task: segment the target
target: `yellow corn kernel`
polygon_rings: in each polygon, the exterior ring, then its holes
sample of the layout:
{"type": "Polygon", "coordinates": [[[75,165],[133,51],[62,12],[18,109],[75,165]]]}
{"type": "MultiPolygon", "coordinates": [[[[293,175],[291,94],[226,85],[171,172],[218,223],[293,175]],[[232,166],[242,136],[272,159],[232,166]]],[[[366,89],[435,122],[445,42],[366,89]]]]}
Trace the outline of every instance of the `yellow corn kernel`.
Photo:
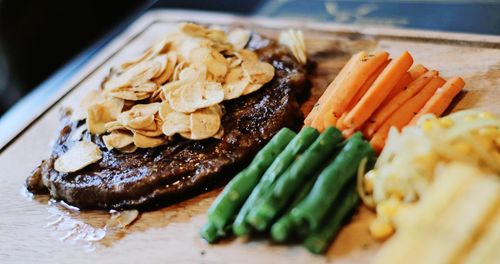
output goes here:
{"type": "Polygon", "coordinates": [[[454,125],[454,123],[451,119],[447,118],[441,118],[440,120],[439,118],[439,123],[442,127],[447,128],[448,128],[454,125]]]}
{"type": "Polygon", "coordinates": [[[390,223],[390,222],[384,219],[377,218],[370,223],[369,228],[370,233],[375,239],[382,240],[386,239],[394,233],[394,228],[390,223]]]}
{"type": "Polygon", "coordinates": [[[482,136],[489,137],[495,137],[499,135],[500,134],[498,129],[495,127],[490,127],[488,128],[482,128],[478,130],[478,134],[482,136]]]}
{"type": "Polygon", "coordinates": [[[396,213],[400,204],[400,200],[397,195],[396,197],[395,195],[390,198],[379,203],[376,208],[377,215],[378,215],[383,218],[385,218],[389,220],[391,220],[396,213]]]}
{"type": "Polygon", "coordinates": [[[464,142],[458,142],[454,144],[454,146],[457,152],[458,152],[465,155],[470,153],[471,149],[471,146],[468,144],[464,142]]]}
{"type": "Polygon", "coordinates": [[[377,177],[377,174],[376,170],[370,170],[370,171],[366,173],[363,182],[363,186],[366,193],[372,193],[373,189],[374,182],[376,177],[377,177]]]}
{"type": "Polygon", "coordinates": [[[495,119],[495,116],[490,112],[482,112],[478,114],[478,117],[484,119],[495,119]]]}
{"type": "Polygon", "coordinates": [[[424,132],[430,132],[432,129],[432,122],[428,120],[429,121],[424,121],[423,125],[422,123],[422,128],[424,132]]]}

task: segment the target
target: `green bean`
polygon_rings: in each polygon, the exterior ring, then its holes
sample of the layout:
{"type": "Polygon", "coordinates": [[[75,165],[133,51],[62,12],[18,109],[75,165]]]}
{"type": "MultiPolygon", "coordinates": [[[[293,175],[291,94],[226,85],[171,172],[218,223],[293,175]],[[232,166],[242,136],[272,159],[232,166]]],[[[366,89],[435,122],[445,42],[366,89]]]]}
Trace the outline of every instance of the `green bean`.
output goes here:
{"type": "Polygon", "coordinates": [[[279,242],[283,242],[289,238],[293,233],[298,233],[299,235],[303,235],[301,231],[296,229],[292,218],[290,213],[292,209],[302,201],[307,195],[312,188],[313,185],[316,180],[318,175],[316,174],[315,176],[310,178],[307,182],[301,189],[294,199],[286,213],[281,217],[272,225],[271,230],[271,235],[274,240],[279,242]]]}
{"type": "Polygon", "coordinates": [[[310,252],[318,254],[323,253],[328,247],[341,228],[343,224],[354,211],[355,211],[360,200],[354,181],[353,184],[349,184],[338,198],[336,204],[331,211],[331,215],[323,225],[309,234],[304,241],[305,246],[310,252]]]}
{"type": "Polygon", "coordinates": [[[200,231],[200,234],[207,242],[212,243],[216,241],[219,236],[219,233],[217,227],[210,222],[207,222],[202,228],[200,231]]]}
{"type": "Polygon", "coordinates": [[[342,133],[335,128],[331,127],[324,131],[306,151],[295,161],[291,165],[276,181],[273,185],[272,190],[265,195],[260,203],[249,212],[246,221],[259,231],[262,231],[269,227],[271,222],[286,206],[290,198],[320,165],[331,156],[337,145],[342,139],[342,133]]]}
{"type": "Polygon", "coordinates": [[[276,178],[284,172],[299,154],[303,152],[306,148],[312,144],[319,134],[316,129],[309,127],[304,127],[278,156],[269,167],[261,178],[259,182],[243,205],[236,218],[233,224],[233,232],[238,236],[246,235],[250,232],[250,228],[246,222],[245,219],[249,211],[254,207],[261,196],[269,190],[276,178]]]}
{"type": "Polygon", "coordinates": [[[247,198],[257,183],[264,172],[272,162],[293,138],[296,134],[288,128],[283,128],[272,138],[266,146],[259,151],[249,166],[234,177],[227,185],[208,210],[208,221],[215,226],[218,230],[222,230],[227,227],[234,218],[241,206],[247,198]]]}
{"type": "Polygon", "coordinates": [[[325,168],[319,176],[312,189],[304,200],[291,211],[293,221],[299,225],[306,224],[305,228],[309,230],[315,230],[324,218],[341,192],[346,183],[355,178],[356,171],[362,159],[366,157],[373,158],[375,154],[369,143],[364,140],[359,132],[358,132],[350,138],[340,152],[336,159],[325,168]]]}

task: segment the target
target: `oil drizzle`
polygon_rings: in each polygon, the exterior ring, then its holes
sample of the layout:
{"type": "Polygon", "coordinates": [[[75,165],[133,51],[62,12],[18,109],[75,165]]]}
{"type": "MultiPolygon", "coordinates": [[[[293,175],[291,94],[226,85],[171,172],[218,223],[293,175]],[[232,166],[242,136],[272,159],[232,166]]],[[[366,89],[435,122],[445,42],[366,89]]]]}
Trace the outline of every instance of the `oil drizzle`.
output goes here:
{"type": "Polygon", "coordinates": [[[121,211],[121,212],[113,210],[109,212],[101,211],[85,212],[81,212],[79,208],[70,205],[62,201],[49,200],[47,209],[49,214],[48,223],[44,226],[52,231],[52,235],[58,239],[59,241],[82,247],[86,251],[95,251],[99,244],[108,245],[114,240],[131,224],[140,216],[138,210],[121,211]]]}

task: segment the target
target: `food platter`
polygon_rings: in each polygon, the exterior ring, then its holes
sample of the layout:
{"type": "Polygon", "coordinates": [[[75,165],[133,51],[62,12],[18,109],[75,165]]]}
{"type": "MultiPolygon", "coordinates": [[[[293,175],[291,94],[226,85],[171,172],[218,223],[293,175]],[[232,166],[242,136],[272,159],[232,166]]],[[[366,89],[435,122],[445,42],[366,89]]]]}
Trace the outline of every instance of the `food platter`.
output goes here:
{"type": "Polygon", "coordinates": [[[316,63],[316,69],[310,76],[312,86],[310,99],[301,106],[304,115],[310,111],[314,103],[352,54],[361,50],[380,49],[399,54],[405,50],[411,51],[416,60],[431,68],[440,69],[442,76],[461,75],[467,83],[465,96],[453,108],[478,107],[500,115],[498,104],[500,93],[496,87],[500,86],[500,41],[499,37],[447,33],[347,27],[336,25],[237,17],[217,14],[170,11],[154,11],[144,15],[104,49],[63,87],[58,95],[38,114],[35,108],[33,115],[34,122],[21,131],[12,131],[16,138],[5,146],[0,157],[3,183],[0,188],[4,198],[0,211],[0,262],[61,262],[68,261],[80,263],[95,262],[137,262],[146,259],[156,262],[174,261],[181,263],[253,263],[259,261],[265,263],[323,262],[350,263],[368,262],[380,246],[367,232],[368,222],[375,216],[367,209],[362,207],[350,224],[344,227],[339,236],[325,256],[314,256],[299,246],[288,246],[276,245],[264,240],[245,241],[241,239],[224,241],[216,245],[209,245],[199,237],[198,231],[205,221],[205,212],[220,191],[217,189],[176,204],[156,210],[141,213],[139,219],[127,229],[104,234],[103,228],[110,214],[103,211],[74,212],[58,204],[47,205],[48,197],[44,196],[33,198],[23,190],[24,179],[50,149],[49,144],[59,128],[59,110],[61,106],[72,105],[82,97],[90,87],[98,87],[110,67],[145,50],[162,32],[173,30],[179,22],[187,20],[211,24],[244,26],[272,38],[277,38],[281,30],[292,27],[304,30],[310,59],[316,63]]]}

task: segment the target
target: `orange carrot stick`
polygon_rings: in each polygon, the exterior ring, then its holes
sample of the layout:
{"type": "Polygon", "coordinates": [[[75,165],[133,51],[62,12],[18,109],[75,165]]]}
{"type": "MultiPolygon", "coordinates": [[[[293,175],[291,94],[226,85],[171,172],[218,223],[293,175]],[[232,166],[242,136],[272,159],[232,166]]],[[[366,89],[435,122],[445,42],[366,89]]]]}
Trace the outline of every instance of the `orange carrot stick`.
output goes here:
{"type": "Polygon", "coordinates": [[[323,132],[328,126],[328,125],[332,126],[336,126],[338,121],[336,117],[331,113],[326,113],[323,118],[324,119],[317,119],[323,121],[319,123],[313,123],[311,126],[317,129],[319,130],[317,131],[323,132]]]}
{"type": "Polygon", "coordinates": [[[399,93],[391,100],[382,104],[373,114],[369,119],[365,126],[363,130],[363,134],[368,138],[372,137],[376,130],[383,124],[385,120],[407,101],[425,87],[434,77],[438,76],[438,71],[429,71],[418,78],[407,86],[404,90],[399,93]]]}
{"type": "Polygon", "coordinates": [[[348,129],[342,130],[342,133],[345,138],[350,138],[356,131],[355,129],[349,128],[348,129]]]}
{"type": "Polygon", "coordinates": [[[382,51],[360,58],[359,60],[354,61],[350,71],[347,72],[345,78],[344,78],[338,82],[337,87],[324,103],[319,106],[320,107],[316,117],[312,122],[311,126],[321,131],[324,129],[324,121],[326,118],[335,119],[341,116],[341,115],[346,109],[349,103],[355,95],[358,90],[369,77],[380,65],[386,61],[389,53],[382,51]],[[330,117],[331,113],[335,117],[330,117]]]}
{"type": "Polygon", "coordinates": [[[401,78],[404,74],[411,66],[413,62],[413,59],[409,53],[405,51],[401,56],[390,62],[366,93],[347,116],[345,122],[349,127],[355,129],[361,127],[363,124],[379,106],[401,78]]]}
{"type": "Polygon", "coordinates": [[[376,151],[380,152],[384,146],[387,135],[391,127],[396,127],[399,131],[412,120],[412,119],[433,95],[438,88],[442,86],[446,81],[440,77],[434,77],[421,91],[403,104],[400,109],[399,109],[385,121],[383,125],[377,130],[370,142],[376,151]]]}
{"type": "Polygon", "coordinates": [[[358,91],[353,99],[352,99],[347,108],[348,111],[352,110],[354,107],[373,84],[378,77],[390,62],[391,60],[389,59],[377,68],[377,69],[366,81],[358,91]]]}
{"type": "Polygon", "coordinates": [[[387,96],[384,101],[385,102],[387,102],[393,98],[399,93],[405,89],[412,81],[414,81],[409,72],[406,72],[402,77],[397,83],[391,91],[387,96]]]}
{"type": "Polygon", "coordinates": [[[345,125],[344,121],[346,116],[348,112],[344,112],[341,116],[337,121],[336,127],[340,130],[342,131],[343,130],[349,128],[345,125]]]}
{"type": "MultiPolygon", "coordinates": [[[[352,100],[346,110],[337,121],[336,125],[339,130],[343,130],[349,128],[345,125],[344,121],[348,112],[352,109],[371,86],[388,64],[391,60],[389,59],[381,65],[378,68],[366,81],[363,85],[358,91],[356,95],[352,100]]],[[[334,124],[328,124],[328,123],[324,125],[327,127],[332,125],[334,124]]]]}
{"type": "Polygon", "coordinates": [[[442,114],[447,108],[451,103],[454,97],[462,90],[465,85],[465,83],[463,79],[459,77],[453,77],[446,82],[442,87],[438,89],[435,93],[419,112],[413,118],[410,123],[412,125],[416,123],[421,116],[427,114],[431,113],[437,116],[441,116],[442,114]]]}
{"type": "Polygon", "coordinates": [[[407,73],[406,72],[391,91],[385,100],[385,102],[387,102],[393,98],[400,92],[406,88],[410,83],[428,71],[428,69],[421,64],[417,64],[417,65],[412,66],[407,73]]]}
{"type": "Polygon", "coordinates": [[[413,80],[417,79],[420,76],[428,71],[428,69],[424,66],[421,64],[417,64],[410,68],[408,72],[411,76],[413,80]]]}
{"type": "Polygon", "coordinates": [[[333,81],[329,85],[323,93],[310,112],[304,121],[304,125],[310,125],[316,117],[320,109],[320,106],[323,105],[326,100],[331,97],[334,90],[337,86],[338,82],[345,77],[345,76],[351,69],[353,63],[363,57],[367,56],[367,52],[363,51],[352,56],[337,75],[333,81]]]}

